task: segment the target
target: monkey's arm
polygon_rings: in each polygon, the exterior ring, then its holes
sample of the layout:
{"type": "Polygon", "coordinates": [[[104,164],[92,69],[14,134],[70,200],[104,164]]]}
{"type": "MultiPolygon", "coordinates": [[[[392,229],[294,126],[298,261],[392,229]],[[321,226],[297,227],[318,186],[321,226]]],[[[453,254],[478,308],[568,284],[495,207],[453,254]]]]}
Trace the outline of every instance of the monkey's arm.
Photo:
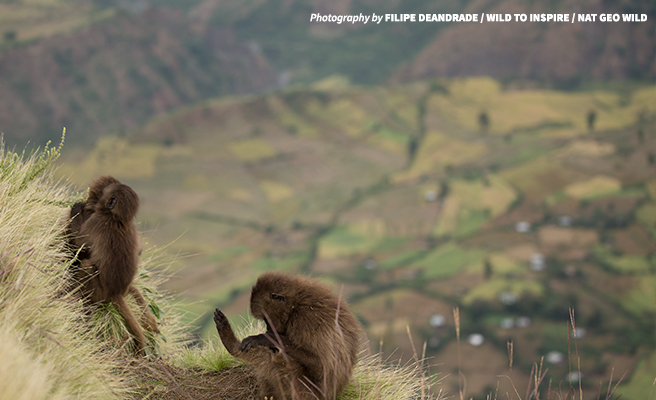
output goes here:
{"type": "Polygon", "coordinates": [[[83,209],[85,204],[84,202],[76,202],[71,208],[68,215],[68,220],[66,228],[66,234],[69,238],[70,243],[73,244],[73,239],[78,236],[81,228],[84,221],[83,209]]]}
{"type": "Polygon", "coordinates": [[[149,310],[148,303],[139,290],[132,284],[131,284],[128,289],[142,310],[141,318],[141,322],[144,327],[151,332],[160,333],[160,332],[157,326],[157,322],[154,316],[149,310]]]}
{"type": "Polygon", "coordinates": [[[241,357],[252,362],[259,360],[284,360],[284,365],[292,365],[296,367],[301,375],[307,376],[313,382],[322,382],[323,379],[321,374],[325,369],[321,362],[322,358],[306,350],[298,348],[287,337],[268,331],[266,333],[247,337],[242,340],[241,347],[241,357]]]}
{"type": "Polygon", "coordinates": [[[90,257],[91,248],[93,247],[93,235],[90,235],[89,226],[91,224],[91,220],[96,218],[96,214],[85,206],[78,215],[73,213],[79,203],[76,203],[71,210],[71,217],[73,217],[68,226],[67,233],[69,236],[69,242],[76,252],[80,249],[78,256],[79,261],[90,257]]]}
{"type": "Polygon", "coordinates": [[[247,352],[253,347],[261,346],[268,347],[272,350],[276,350],[279,348],[284,348],[287,341],[285,337],[281,335],[277,335],[271,332],[267,331],[267,333],[251,336],[244,338],[241,343],[241,351],[247,352]]]}
{"type": "MultiPolygon", "coordinates": [[[[253,352],[257,346],[267,348],[274,354],[278,354],[281,351],[304,368],[305,374],[309,371],[323,371],[323,367],[320,362],[321,358],[311,352],[299,348],[295,345],[284,335],[277,335],[267,329],[267,333],[247,337],[242,340],[241,345],[241,349],[242,353],[253,352]]],[[[316,379],[317,377],[311,377],[316,379]]]]}
{"type": "Polygon", "coordinates": [[[122,316],[126,323],[127,329],[134,338],[137,350],[137,354],[142,357],[146,355],[145,348],[145,339],[142,328],[122,295],[117,295],[110,299],[109,299],[114,305],[122,316]]]}
{"type": "Polygon", "coordinates": [[[83,209],[85,205],[85,202],[77,202],[71,207],[70,214],[70,218],[73,218],[82,214],[83,209]]]}
{"type": "Polygon", "coordinates": [[[217,308],[214,313],[214,320],[219,334],[221,338],[222,342],[230,354],[236,357],[239,357],[241,343],[236,337],[225,314],[217,308]]]}

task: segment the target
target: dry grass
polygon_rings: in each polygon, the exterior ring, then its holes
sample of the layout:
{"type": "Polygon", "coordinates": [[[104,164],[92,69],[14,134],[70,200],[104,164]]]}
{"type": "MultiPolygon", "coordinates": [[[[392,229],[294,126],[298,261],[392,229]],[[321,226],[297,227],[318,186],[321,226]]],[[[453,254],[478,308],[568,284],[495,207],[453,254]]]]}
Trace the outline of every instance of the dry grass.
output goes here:
{"type": "MultiPolygon", "coordinates": [[[[127,331],[121,317],[112,306],[98,306],[90,317],[76,294],[65,291],[71,259],[62,236],[66,211],[77,198],[65,184],[53,180],[51,166],[62,148],[46,148],[33,154],[18,154],[8,151],[0,143],[0,224],[3,228],[0,232],[0,361],[0,399],[112,399],[125,397],[134,385],[133,376],[127,368],[127,361],[131,355],[127,331]]],[[[151,270],[160,269],[168,262],[163,249],[151,248],[142,255],[140,273],[134,282],[150,302],[151,308],[160,321],[162,334],[148,337],[153,355],[176,352],[182,341],[182,334],[175,314],[169,311],[168,301],[154,290],[166,277],[146,272],[146,268],[151,270]]]]}
{"type": "MultiPolygon", "coordinates": [[[[243,363],[231,356],[223,345],[216,334],[213,339],[206,340],[199,346],[183,349],[176,353],[176,357],[173,359],[174,365],[181,368],[198,369],[209,371],[220,371],[238,365],[243,365],[243,363]]],[[[261,321],[253,319],[249,319],[242,329],[237,329],[236,334],[239,338],[258,334],[266,330],[265,324],[261,321]]]]}
{"type": "Polygon", "coordinates": [[[413,363],[404,365],[385,363],[376,355],[362,355],[355,368],[351,384],[348,385],[340,396],[340,400],[373,400],[418,399],[427,400],[433,398],[430,392],[430,382],[426,377],[426,372],[423,361],[418,359],[413,363]]]}
{"type": "Polygon", "coordinates": [[[51,182],[49,165],[58,155],[58,149],[47,149],[31,156],[9,152],[0,144],[0,234],[0,352],[2,361],[0,368],[0,399],[50,399],[54,398],[105,399],[119,398],[127,390],[117,360],[117,353],[99,340],[98,331],[100,327],[84,323],[84,316],[79,304],[68,297],[58,296],[64,284],[68,266],[61,238],[61,218],[70,196],[65,186],[51,182]]]}

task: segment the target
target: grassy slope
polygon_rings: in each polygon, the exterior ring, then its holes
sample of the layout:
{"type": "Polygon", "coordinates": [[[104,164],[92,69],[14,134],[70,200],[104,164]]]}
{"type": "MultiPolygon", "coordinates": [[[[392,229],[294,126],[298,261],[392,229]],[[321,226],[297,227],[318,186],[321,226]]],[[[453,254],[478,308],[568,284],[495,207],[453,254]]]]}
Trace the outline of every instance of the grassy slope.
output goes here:
{"type": "MultiPolygon", "coordinates": [[[[125,342],[128,335],[121,318],[111,306],[98,306],[88,318],[76,297],[63,291],[69,264],[61,234],[66,210],[76,198],[67,186],[52,179],[52,163],[59,155],[61,148],[47,148],[31,156],[15,154],[0,147],[0,202],[3,206],[0,212],[0,223],[3,227],[0,239],[0,399],[62,399],[173,398],[182,392],[183,398],[208,398],[216,395],[215,382],[231,385],[232,393],[251,389],[239,385],[243,376],[250,376],[241,368],[229,369],[237,364],[215,340],[202,347],[182,348],[185,326],[178,321],[178,312],[155,289],[163,280],[154,270],[162,270],[170,260],[159,249],[147,248],[141,258],[140,273],[134,282],[151,302],[151,306],[159,321],[161,334],[149,337],[148,359],[130,361],[130,351],[125,342]],[[206,389],[185,381],[184,379],[203,379],[206,389]]],[[[419,393],[425,383],[417,367],[387,367],[373,356],[363,356],[352,385],[344,392],[343,399],[410,399],[419,393]]],[[[254,324],[243,335],[264,329],[260,325],[254,324]]]]}
{"type": "MultiPolygon", "coordinates": [[[[419,54],[396,71],[391,80],[398,82],[449,76],[471,76],[486,75],[501,79],[527,79],[549,84],[568,90],[577,88],[590,82],[612,79],[634,79],[652,83],[656,65],[654,58],[653,39],[648,39],[648,33],[654,29],[653,21],[637,24],[628,22],[609,24],[602,22],[558,24],[525,22],[488,23],[487,17],[494,14],[529,15],[548,13],[571,13],[575,10],[570,2],[548,1],[536,3],[504,1],[468,2],[467,13],[484,13],[486,17],[482,23],[466,23],[454,24],[434,37],[419,54]],[[588,29],[595,29],[595,37],[585,35],[588,29]]],[[[586,2],[577,12],[577,17],[582,14],[626,14],[630,13],[653,14],[655,9],[652,3],[638,1],[613,4],[596,0],[586,2]]]]}
{"type": "Polygon", "coordinates": [[[95,23],[104,19],[114,17],[116,9],[99,9],[93,6],[92,2],[81,0],[68,1],[64,0],[22,0],[0,2],[0,22],[2,26],[0,41],[0,47],[33,41],[49,37],[53,35],[70,32],[95,23]]]}
{"type": "Polygon", "coordinates": [[[2,363],[0,377],[0,397],[4,399],[89,398],[109,399],[125,392],[126,386],[121,376],[113,373],[118,366],[116,351],[102,349],[106,347],[97,338],[98,328],[78,323],[82,317],[78,303],[57,295],[63,286],[67,264],[63,252],[63,242],[58,236],[61,232],[61,215],[70,198],[65,187],[51,183],[47,166],[57,149],[44,152],[42,158],[31,157],[27,161],[3,148],[0,152],[1,205],[0,222],[3,228],[0,238],[0,283],[0,314],[2,363]]]}
{"type": "MultiPolygon", "coordinates": [[[[122,132],[140,125],[155,115],[189,103],[220,95],[259,91],[275,85],[275,75],[266,61],[252,52],[247,45],[231,36],[214,31],[198,32],[190,18],[179,12],[168,9],[152,9],[142,13],[130,13],[112,8],[101,10],[87,2],[81,6],[75,2],[54,1],[50,6],[59,10],[56,6],[76,8],[74,14],[88,19],[88,26],[76,27],[25,43],[0,44],[0,67],[3,71],[3,83],[0,87],[0,97],[13,100],[0,102],[1,128],[9,147],[21,146],[30,138],[38,143],[56,137],[62,126],[68,127],[70,142],[92,141],[104,134],[122,132]],[[109,16],[96,19],[95,14],[109,16]]],[[[0,19],[22,14],[17,10],[2,15],[2,7],[19,7],[23,3],[9,5],[0,3],[0,19]]]]}

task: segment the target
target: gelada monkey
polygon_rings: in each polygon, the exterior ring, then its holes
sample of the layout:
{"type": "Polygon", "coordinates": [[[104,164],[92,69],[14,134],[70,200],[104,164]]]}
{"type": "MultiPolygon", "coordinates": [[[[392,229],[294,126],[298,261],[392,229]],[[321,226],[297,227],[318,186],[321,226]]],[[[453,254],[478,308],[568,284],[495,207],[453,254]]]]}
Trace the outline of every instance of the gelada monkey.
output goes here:
{"type": "Polygon", "coordinates": [[[78,267],[81,260],[89,258],[89,247],[84,245],[84,241],[80,236],[80,230],[83,224],[95,210],[96,204],[102,195],[104,188],[113,183],[121,184],[118,180],[110,176],[101,176],[94,181],[89,189],[88,199],[84,202],[78,202],[73,205],[69,213],[68,220],[69,221],[65,232],[71,249],[77,252],[77,257],[73,264],[74,267],[78,267]]]}
{"type": "Polygon", "coordinates": [[[221,340],[230,354],[245,361],[254,367],[259,382],[260,398],[268,397],[277,400],[299,400],[320,399],[335,400],[349,380],[357,359],[360,325],[346,304],[326,287],[311,279],[274,272],[269,272],[260,276],[252,289],[250,306],[253,317],[266,321],[266,333],[247,337],[240,342],[236,337],[225,315],[219,310],[215,310],[214,318],[221,340]]]}
{"type": "Polygon", "coordinates": [[[123,298],[129,291],[142,309],[142,321],[147,330],[159,333],[155,319],[148,309],[146,300],[132,282],[137,271],[140,251],[140,240],[134,221],[139,205],[139,199],[136,193],[128,186],[109,176],[101,176],[92,183],[87,201],[83,203],[76,203],[72,208],[70,214],[71,219],[67,228],[71,245],[77,252],[79,263],[74,269],[75,279],[80,283],[82,292],[88,302],[112,302],[125,320],[129,331],[134,338],[139,355],[145,355],[145,340],[142,328],[123,298]]]}

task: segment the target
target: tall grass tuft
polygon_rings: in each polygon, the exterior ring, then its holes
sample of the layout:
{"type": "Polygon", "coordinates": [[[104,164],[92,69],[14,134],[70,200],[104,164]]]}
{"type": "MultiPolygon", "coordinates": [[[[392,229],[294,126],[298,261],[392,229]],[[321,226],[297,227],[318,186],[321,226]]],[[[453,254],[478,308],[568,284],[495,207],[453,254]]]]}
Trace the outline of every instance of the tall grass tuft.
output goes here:
{"type": "MultiPolygon", "coordinates": [[[[177,352],[174,361],[175,365],[182,368],[198,369],[206,371],[220,371],[235,366],[244,364],[243,361],[237,359],[230,355],[221,342],[217,334],[216,338],[203,341],[202,346],[190,347],[177,352]]],[[[242,328],[235,328],[235,335],[240,338],[258,334],[266,330],[266,326],[262,321],[250,318],[242,328]]]]}
{"type": "Polygon", "coordinates": [[[421,361],[404,365],[383,363],[377,355],[366,355],[362,354],[356,365],[351,383],[346,387],[340,396],[340,400],[408,400],[412,399],[423,400],[435,399],[430,393],[431,383],[424,379],[426,372],[423,368],[421,361]]]}
{"type": "MultiPolygon", "coordinates": [[[[0,399],[113,399],[126,397],[134,386],[134,379],[128,367],[127,357],[131,356],[130,336],[120,315],[112,305],[98,305],[89,313],[75,293],[66,293],[71,258],[62,235],[68,208],[79,198],[64,184],[53,180],[53,163],[59,156],[63,142],[58,147],[46,147],[31,154],[8,151],[0,141],[0,361],[0,399]]],[[[161,334],[147,334],[151,358],[178,352],[184,341],[183,327],[178,320],[179,313],[169,311],[169,300],[155,290],[168,277],[158,272],[173,261],[163,248],[150,247],[142,254],[139,272],[134,282],[150,303],[150,309],[159,321],[161,334]]],[[[137,316],[139,308],[128,298],[137,316]]]]}
{"type": "Polygon", "coordinates": [[[119,368],[114,353],[100,342],[96,327],[87,325],[79,303],[62,294],[69,262],[64,252],[64,242],[61,237],[62,226],[61,218],[68,203],[69,195],[66,186],[52,182],[51,163],[57,158],[60,148],[46,148],[31,155],[8,152],[0,142],[0,360],[0,399],[110,399],[120,397],[127,389],[121,374],[115,373],[119,368]]]}

